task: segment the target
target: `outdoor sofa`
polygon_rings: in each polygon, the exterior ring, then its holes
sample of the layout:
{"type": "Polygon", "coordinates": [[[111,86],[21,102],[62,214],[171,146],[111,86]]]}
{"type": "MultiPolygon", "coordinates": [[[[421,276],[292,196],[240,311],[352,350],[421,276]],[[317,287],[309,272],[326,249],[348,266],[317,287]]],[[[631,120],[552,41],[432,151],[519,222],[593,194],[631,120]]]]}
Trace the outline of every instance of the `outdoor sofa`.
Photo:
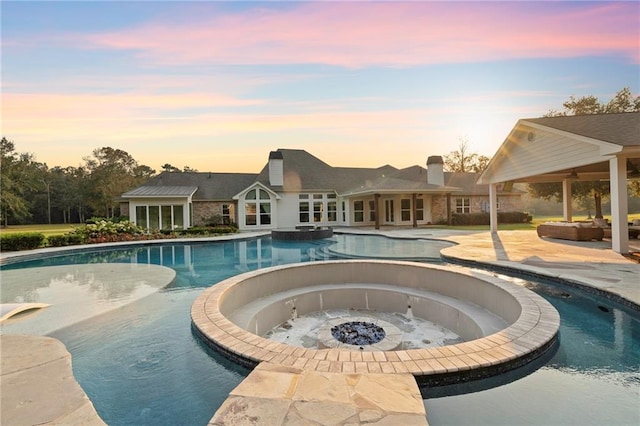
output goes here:
{"type": "Polygon", "coordinates": [[[545,237],[576,241],[581,241],[602,240],[604,236],[604,232],[603,228],[596,226],[592,223],[566,222],[550,222],[548,223],[542,224],[537,227],[537,233],[539,237],[545,237]]]}

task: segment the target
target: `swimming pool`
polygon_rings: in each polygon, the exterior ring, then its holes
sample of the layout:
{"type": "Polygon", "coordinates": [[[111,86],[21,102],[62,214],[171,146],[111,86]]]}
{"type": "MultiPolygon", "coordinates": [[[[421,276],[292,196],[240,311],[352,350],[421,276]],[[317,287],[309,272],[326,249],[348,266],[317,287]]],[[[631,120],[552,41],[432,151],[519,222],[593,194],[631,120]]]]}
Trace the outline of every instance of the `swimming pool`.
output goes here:
{"type": "MultiPolygon", "coordinates": [[[[50,334],[63,341],[73,356],[74,374],[93,402],[100,416],[110,425],[148,424],[187,425],[206,424],[227,395],[246,375],[248,371],[209,351],[192,335],[189,312],[192,303],[205,287],[241,272],[274,265],[354,255],[367,256],[366,247],[380,248],[382,244],[394,258],[419,258],[411,254],[424,253],[434,243],[421,240],[392,240],[381,237],[336,235],[331,241],[300,243],[273,243],[269,238],[225,242],[151,245],[52,257],[3,267],[7,269],[77,263],[95,263],[112,262],[161,264],[173,268],[178,276],[167,288],[124,306],[50,334]]],[[[561,314],[560,346],[552,359],[544,366],[526,377],[488,390],[452,396],[434,395],[425,400],[429,421],[434,424],[639,424],[640,418],[637,403],[640,393],[640,322],[638,316],[605,300],[547,283],[512,279],[516,285],[527,285],[551,302],[561,314]]],[[[377,249],[371,257],[381,257],[385,252],[377,249]]],[[[423,261],[436,261],[430,255],[423,261]]]]}

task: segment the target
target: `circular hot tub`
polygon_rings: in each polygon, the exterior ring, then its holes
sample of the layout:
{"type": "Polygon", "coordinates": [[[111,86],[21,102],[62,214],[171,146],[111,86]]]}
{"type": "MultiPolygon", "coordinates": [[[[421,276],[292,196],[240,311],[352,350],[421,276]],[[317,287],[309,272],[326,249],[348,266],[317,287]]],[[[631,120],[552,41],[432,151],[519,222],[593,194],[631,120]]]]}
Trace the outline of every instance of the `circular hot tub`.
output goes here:
{"type": "Polygon", "coordinates": [[[428,383],[446,384],[491,376],[523,366],[555,347],[559,326],[559,315],[551,305],[535,293],[489,274],[464,268],[397,261],[357,260],[339,260],[279,266],[246,273],[225,280],[204,291],[192,305],[192,321],[195,332],[208,346],[249,367],[265,362],[321,371],[343,372],[410,373],[428,383]],[[343,319],[329,320],[318,332],[317,347],[301,347],[274,341],[264,337],[274,327],[310,313],[334,309],[346,309],[357,312],[406,312],[408,306],[413,316],[444,326],[461,337],[461,342],[451,345],[414,349],[403,348],[401,335],[392,324],[372,319],[371,315],[350,318],[349,322],[374,324],[370,331],[381,329],[372,342],[366,345],[339,341],[331,331],[334,327],[347,322],[343,319]]]}

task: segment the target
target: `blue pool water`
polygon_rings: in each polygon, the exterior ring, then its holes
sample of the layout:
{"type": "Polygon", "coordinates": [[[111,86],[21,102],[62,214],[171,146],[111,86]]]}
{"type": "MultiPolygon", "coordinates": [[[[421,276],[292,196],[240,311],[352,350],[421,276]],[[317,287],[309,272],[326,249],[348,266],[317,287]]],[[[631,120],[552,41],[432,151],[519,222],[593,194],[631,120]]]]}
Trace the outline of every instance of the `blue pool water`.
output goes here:
{"type": "MultiPolygon", "coordinates": [[[[373,247],[372,257],[381,257],[386,251],[391,257],[418,259],[420,253],[430,253],[421,261],[433,261],[442,246],[423,240],[393,240],[380,237],[338,235],[328,242],[274,243],[268,238],[227,242],[154,245],[58,256],[6,266],[2,269],[100,262],[151,263],[171,267],[177,272],[176,279],[163,290],[128,305],[50,334],[63,341],[73,356],[74,374],[93,402],[100,416],[110,425],[205,425],[233,388],[247,375],[248,371],[205,348],[191,332],[190,306],[204,288],[230,276],[250,270],[281,264],[339,257],[367,256],[367,247],[373,247]]],[[[526,285],[550,301],[561,314],[560,346],[552,359],[532,374],[487,390],[464,394],[465,389],[451,390],[452,396],[430,395],[425,401],[429,422],[434,425],[523,424],[542,425],[577,424],[640,425],[640,320],[638,315],[597,297],[549,283],[512,279],[515,285],[526,285]]]]}

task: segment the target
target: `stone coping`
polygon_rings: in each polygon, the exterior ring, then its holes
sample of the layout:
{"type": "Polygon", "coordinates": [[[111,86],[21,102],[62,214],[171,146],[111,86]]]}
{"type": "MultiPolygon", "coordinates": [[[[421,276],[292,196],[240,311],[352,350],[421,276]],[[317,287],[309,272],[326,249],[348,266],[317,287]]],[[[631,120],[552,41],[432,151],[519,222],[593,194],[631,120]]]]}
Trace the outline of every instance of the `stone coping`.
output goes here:
{"type": "Polygon", "coordinates": [[[482,338],[457,344],[440,347],[392,351],[350,351],[343,348],[315,349],[292,346],[270,340],[249,332],[228,320],[220,310],[220,298],[231,288],[249,277],[293,267],[325,263],[334,266],[340,263],[349,263],[354,267],[365,267],[371,263],[387,263],[452,271],[459,274],[472,274],[472,272],[444,266],[397,262],[348,260],[338,261],[312,262],[302,265],[287,265],[268,268],[239,275],[223,281],[204,291],[192,305],[191,315],[194,331],[207,345],[244,365],[252,368],[262,362],[322,372],[347,373],[410,373],[423,383],[456,383],[462,380],[485,377],[519,367],[542,355],[556,344],[560,321],[559,315],[553,306],[533,292],[488,275],[481,278],[507,289],[519,302],[522,308],[518,319],[505,329],[482,338]]]}

